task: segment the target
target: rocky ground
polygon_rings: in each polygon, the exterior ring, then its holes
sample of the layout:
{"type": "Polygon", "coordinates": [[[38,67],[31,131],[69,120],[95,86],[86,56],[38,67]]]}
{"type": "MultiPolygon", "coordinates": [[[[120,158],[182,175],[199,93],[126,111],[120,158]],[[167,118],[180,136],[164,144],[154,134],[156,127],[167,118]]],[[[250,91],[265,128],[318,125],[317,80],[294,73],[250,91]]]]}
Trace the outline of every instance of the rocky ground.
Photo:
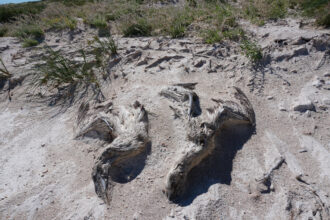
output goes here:
{"type": "MultiPolygon", "coordinates": [[[[91,175],[95,162],[104,149],[104,145],[99,142],[78,140],[77,117],[82,103],[88,103],[92,106],[96,105],[90,95],[75,99],[71,104],[54,103],[51,99],[52,91],[45,91],[34,85],[34,65],[40,62],[41,50],[37,48],[23,49],[16,38],[0,38],[0,54],[8,69],[13,75],[12,79],[0,83],[0,219],[7,219],[310,219],[330,219],[330,32],[303,25],[298,20],[288,19],[258,27],[243,22],[244,27],[263,49],[264,57],[261,64],[253,65],[241,52],[239,45],[233,42],[213,45],[206,45],[194,38],[172,39],[164,37],[152,38],[128,38],[116,37],[119,47],[119,57],[109,59],[109,77],[100,83],[107,104],[110,100],[115,111],[127,107],[138,101],[143,105],[148,115],[148,134],[150,142],[140,158],[128,166],[134,175],[125,174],[125,180],[114,181],[111,194],[111,201],[108,205],[96,195],[91,175]],[[203,116],[214,103],[211,99],[222,99],[232,86],[240,88],[245,94],[253,107],[256,119],[255,130],[244,127],[229,127],[222,130],[217,139],[222,147],[217,148],[198,165],[192,169],[187,181],[189,193],[179,200],[172,202],[163,194],[168,172],[185,150],[184,138],[185,128],[170,101],[159,94],[163,89],[178,83],[197,83],[193,91],[199,96],[199,103],[203,116]]],[[[48,33],[44,42],[56,50],[60,49],[71,55],[93,38],[93,31],[80,26],[81,31],[76,33],[48,33]]]]}

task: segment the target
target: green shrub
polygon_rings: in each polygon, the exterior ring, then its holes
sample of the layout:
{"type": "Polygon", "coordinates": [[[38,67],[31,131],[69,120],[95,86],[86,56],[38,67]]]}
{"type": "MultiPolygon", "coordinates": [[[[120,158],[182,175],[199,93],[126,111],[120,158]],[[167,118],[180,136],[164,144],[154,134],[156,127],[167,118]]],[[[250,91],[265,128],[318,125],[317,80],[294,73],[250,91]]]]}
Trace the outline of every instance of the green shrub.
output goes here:
{"type": "Polygon", "coordinates": [[[87,83],[94,83],[98,85],[96,77],[93,70],[93,66],[94,66],[93,62],[87,62],[84,50],[80,51],[83,58],[83,62],[76,62],[70,59],[65,58],[60,52],[53,51],[52,49],[48,48],[47,51],[47,55],[43,57],[45,64],[40,67],[41,73],[40,84],[45,84],[53,86],[58,87],[64,84],[87,83]]]}
{"type": "Polygon", "coordinates": [[[21,39],[25,39],[28,38],[33,39],[39,41],[39,42],[43,40],[44,36],[44,32],[43,31],[39,26],[35,25],[25,25],[21,27],[16,31],[15,36],[21,39]]]}
{"type": "Polygon", "coordinates": [[[97,28],[106,28],[107,26],[108,25],[106,20],[104,16],[101,16],[100,15],[93,17],[88,23],[92,26],[90,27],[97,28]]]}
{"type": "Polygon", "coordinates": [[[316,24],[321,26],[330,27],[330,1],[328,0],[290,0],[296,2],[300,7],[303,11],[303,15],[316,18],[316,24]]]}
{"type": "Polygon", "coordinates": [[[34,39],[27,38],[23,40],[23,46],[24,48],[36,46],[40,43],[38,41],[34,39]]]}
{"type": "Polygon", "coordinates": [[[275,0],[277,1],[269,0],[251,0],[243,2],[243,6],[244,10],[243,11],[246,18],[247,18],[253,23],[260,25],[260,26],[264,24],[264,20],[276,20],[280,18],[284,18],[286,16],[288,8],[293,6],[293,5],[289,2],[293,0],[275,0]]]}
{"type": "Polygon", "coordinates": [[[23,47],[29,47],[38,45],[39,43],[43,41],[44,37],[44,33],[42,29],[38,26],[34,25],[26,25],[21,27],[16,31],[15,36],[19,38],[23,41],[23,47]]]}
{"type": "Polygon", "coordinates": [[[244,54],[254,63],[255,63],[261,60],[262,58],[263,57],[261,48],[255,43],[250,41],[246,39],[242,41],[241,46],[240,46],[244,54]]]}
{"type": "Polygon", "coordinates": [[[330,13],[327,13],[329,14],[323,16],[319,18],[317,18],[316,23],[321,26],[326,26],[324,27],[329,28],[330,26],[330,13]]]}
{"type": "Polygon", "coordinates": [[[185,11],[175,17],[174,18],[170,26],[169,30],[169,34],[170,34],[172,38],[180,38],[185,36],[185,32],[187,27],[192,23],[193,19],[193,18],[185,8],[185,11]]]}
{"type": "Polygon", "coordinates": [[[110,36],[110,31],[108,27],[108,24],[106,20],[106,17],[101,15],[94,16],[91,20],[87,21],[90,25],[93,28],[97,28],[98,30],[98,36],[102,37],[106,37],[110,36]]]}
{"type": "Polygon", "coordinates": [[[33,16],[40,13],[46,6],[46,4],[42,2],[27,2],[29,3],[14,4],[4,5],[0,5],[0,23],[3,22],[8,22],[12,20],[14,20],[18,17],[22,15],[28,15],[33,16]]]}
{"type": "Polygon", "coordinates": [[[50,19],[46,19],[45,22],[46,26],[47,26],[52,29],[59,30],[69,29],[72,30],[76,29],[77,25],[77,20],[73,18],[69,17],[55,17],[57,18],[50,19]]]}
{"type": "Polygon", "coordinates": [[[47,0],[49,1],[56,2],[60,2],[65,5],[70,7],[71,6],[81,6],[89,2],[94,2],[94,0],[47,0]]]}
{"type": "Polygon", "coordinates": [[[222,33],[223,37],[227,39],[235,41],[239,41],[241,39],[245,37],[245,35],[244,31],[240,28],[230,28],[232,29],[224,30],[222,33]]]}
{"type": "Polygon", "coordinates": [[[124,37],[136,37],[147,36],[151,36],[152,28],[152,27],[145,19],[141,19],[136,23],[134,23],[129,25],[125,27],[123,31],[124,37]]]}
{"type": "Polygon", "coordinates": [[[117,55],[118,53],[118,48],[117,44],[113,38],[111,37],[105,38],[101,40],[100,38],[96,37],[94,39],[97,44],[97,48],[99,48],[103,54],[104,53],[110,55],[117,55]]]}
{"type": "Polygon", "coordinates": [[[222,37],[220,36],[218,31],[214,30],[208,30],[206,33],[206,34],[204,38],[205,43],[210,44],[212,44],[217,43],[222,41],[222,37]]]}
{"type": "Polygon", "coordinates": [[[269,1],[269,0],[268,1],[269,5],[270,3],[270,8],[266,16],[270,19],[275,20],[280,18],[284,18],[287,12],[288,7],[287,2],[286,0],[269,1]]]}
{"type": "Polygon", "coordinates": [[[174,22],[171,26],[169,32],[172,38],[180,38],[185,36],[185,32],[186,28],[181,22],[174,22]]]}
{"type": "Polygon", "coordinates": [[[8,28],[4,26],[0,26],[0,37],[4,37],[8,30],[8,28]]]}
{"type": "Polygon", "coordinates": [[[115,13],[109,13],[105,15],[106,22],[107,21],[114,21],[118,19],[119,17],[120,19],[120,15],[115,13]]]}

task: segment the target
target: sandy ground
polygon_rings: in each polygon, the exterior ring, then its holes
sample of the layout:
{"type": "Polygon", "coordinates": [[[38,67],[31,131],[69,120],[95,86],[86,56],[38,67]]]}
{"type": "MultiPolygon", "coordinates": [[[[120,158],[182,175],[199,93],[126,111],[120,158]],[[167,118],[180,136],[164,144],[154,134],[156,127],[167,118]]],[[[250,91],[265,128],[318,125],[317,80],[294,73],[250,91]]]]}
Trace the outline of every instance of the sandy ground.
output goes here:
{"type": "MultiPolygon", "coordinates": [[[[330,117],[330,35],[329,30],[318,30],[306,27],[301,29],[298,22],[293,19],[278,23],[271,23],[259,28],[245,23],[246,28],[263,49],[265,58],[262,66],[253,67],[248,59],[241,54],[239,46],[234,43],[211,45],[202,44],[199,39],[136,38],[127,39],[117,37],[121,61],[110,68],[110,77],[100,84],[106,100],[111,99],[114,107],[127,106],[137,100],[144,105],[149,114],[149,132],[151,146],[139,175],[126,183],[115,184],[110,205],[105,204],[95,193],[91,173],[96,158],[102,151],[102,146],[75,140],[77,114],[80,103],[89,99],[77,100],[69,107],[57,104],[50,107],[46,92],[45,98],[38,98],[39,89],[32,86],[34,64],[40,62],[41,49],[23,49],[17,40],[10,38],[0,38],[0,54],[17,81],[8,94],[8,83],[0,87],[0,219],[295,219],[330,219],[330,117]],[[169,107],[170,103],[158,93],[164,88],[174,83],[198,82],[194,91],[199,95],[201,109],[212,106],[211,98],[221,98],[229,86],[237,86],[243,90],[252,104],[256,115],[256,130],[252,133],[237,128],[225,130],[219,140],[225,147],[225,151],[217,151],[192,170],[190,195],[178,202],[170,202],[162,192],[168,171],[182,150],[182,126],[169,107]],[[264,182],[259,181],[266,174],[269,178],[264,182]]],[[[92,38],[93,30],[88,30],[70,37],[65,33],[61,36],[57,33],[47,35],[46,43],[56,49],[61,49],[67,53],[74,52],[92,38]]]]}

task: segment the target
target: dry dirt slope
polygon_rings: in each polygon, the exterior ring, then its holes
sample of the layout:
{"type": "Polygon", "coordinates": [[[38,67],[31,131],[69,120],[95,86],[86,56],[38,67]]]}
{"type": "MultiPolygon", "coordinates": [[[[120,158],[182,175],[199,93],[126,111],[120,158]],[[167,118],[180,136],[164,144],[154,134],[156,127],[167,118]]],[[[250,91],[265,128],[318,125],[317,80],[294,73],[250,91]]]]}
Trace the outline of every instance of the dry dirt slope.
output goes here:
{"type": "MultiPolygon", "coordinates": [[[[246,27],[263,48],[266,57],[262,66],[253,67],[241,53],[237,44],[204,45],[196,39],[140,38],[118,38],[120,62],[111,65],[110,78],[102,82],[101,87],[107,101],[111,100],[114,110],[129,106],[138,100],[148,112],[150,144],[138,162],[129,167],[136,174],[132,177],[115,183],[112,190],[110,205],[105,204],[95,193],[91,173],[95,161],[104,148],[100,143],[76,140],[78,107],[90,99],[76,100],[72,106],[65,108],[59,104],[52,106],[47,105],[45,98],[39,98],[35,95],[39,90],[31,87],[33,64],[39,62],[40,50],[23,49],[14,38],[0,38],[0,53],[9,70],[14,74],[8,99],[8,81],[0,85],[0,219],[330,219],[330,203],[330,34],[328,30],[317,30],[310,28],[300,28],[296,20],[288,20],[283,23],[268,24],[259,28],[246,25],[246,27]],[[197,82],[194,91],[199,97],[200,107],[204,115],[205,109],[214,105],[211,99],[225,97],[229,87],[235,86],[243,90],[253,106],[256,118],[256,126],[254,131],[245,127],[225,128],[217,138],[223,148],[217,149],[198,166],[191,171],[188,195],[176,202],[170,202],[163,193],[167,174],[183,150],[185,128],[170,107],[171,102],[158,94],[163,89],[173,84],[197,82]]],[[[46,38],[46,43],[56,49],[62,49],[68,53],[78,50],[93,35],[86,31],[72,39],[67,35],[49,34],[46,38]]]]}

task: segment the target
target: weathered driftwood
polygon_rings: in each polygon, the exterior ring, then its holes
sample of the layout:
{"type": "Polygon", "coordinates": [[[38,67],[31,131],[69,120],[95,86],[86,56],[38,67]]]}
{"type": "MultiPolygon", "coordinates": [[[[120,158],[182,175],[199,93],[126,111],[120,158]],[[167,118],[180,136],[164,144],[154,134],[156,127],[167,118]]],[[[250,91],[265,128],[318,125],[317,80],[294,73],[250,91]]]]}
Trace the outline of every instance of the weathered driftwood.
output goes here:
{"type": "Polygon", "coordinates": [[[190,90],[180,86],[174,86],[170,87],[166,88],[168,89],[163,89],[160,93],[160,95],[179,103],[184,104],[186,105],[183,110],[187,112],[189,117],[195,117],[201,114],[201,111],[199,105],[199,98],[196,93],[190,90]]]}
{"type": "Polygon", "coordinates": [[[187,89],[191,89],[191,90],[195,89],[195,86],[199,83],[195,82],[197,83],[181,83],[173,84],[173,86],[179,86],[183,87],[187,89]]]}
{"type": "Polygon", "coordinates": [[[89,138],[100,139],[107,144],[104,151],[101,154],[96,161],[92,173],[92,177],[97,195],[105,201],[105,202],[110,203],[111,199],[111,193],[112,189],[115,184],[112,174],[116,173],[116,169],[129,160],[133,159],[145,150],[148,142],[148,118],[147,113],[143,106],[138,102],[135,102],[129,109],[123,108],[117,113],[110,113],[106,114],[109,105],[105,105],[103,110],[101,106],[102,112],[98,112],[98,116],[89,116],[89,118],[84,120],[89,121],[81,130],[78,134],[77,138],[89,138]]]}
{"type": "MultiPolygon", "coordinates": [[[[195,167],[215,149],[215,137],[221,130],[225,124],[229,126],[240,123],[255,125],[255,115],[252,107],[248,99],[240,89],[233,87],[231,95],[231,100],[227,101],[217,100],[215,105],[212,109],[207,109],[207,113],[194,118],[187,117],[183,119],[187,128],[187,139],[188,141],[179,159],[174,164],[168,174],[164,191],[170,200],[174,200],[181,196],[185,193],[188,184],[187,181],[187,177],[190,171],[195,167]]],[[[162,95],[176,102],[189,102],[189,96],[192,95],[198,97],[197,94],[179,87],[169,87],[161,92],[162,95]]],[[[193,109],[189,103],[189,109],[193,109]]],[[[190,110],[188,110],[188,115],[190,114],[190,110]]]]}

